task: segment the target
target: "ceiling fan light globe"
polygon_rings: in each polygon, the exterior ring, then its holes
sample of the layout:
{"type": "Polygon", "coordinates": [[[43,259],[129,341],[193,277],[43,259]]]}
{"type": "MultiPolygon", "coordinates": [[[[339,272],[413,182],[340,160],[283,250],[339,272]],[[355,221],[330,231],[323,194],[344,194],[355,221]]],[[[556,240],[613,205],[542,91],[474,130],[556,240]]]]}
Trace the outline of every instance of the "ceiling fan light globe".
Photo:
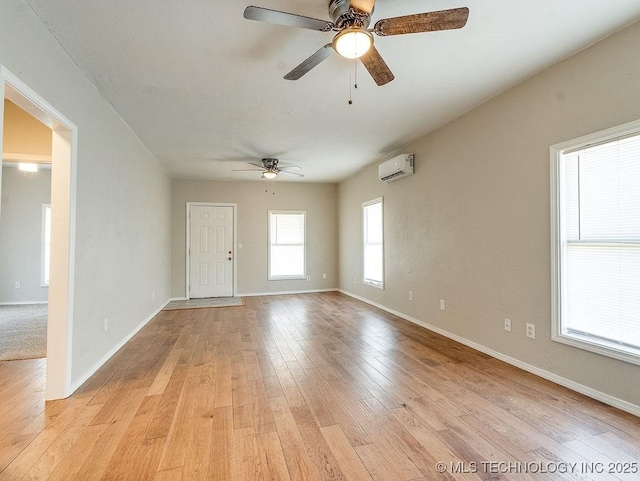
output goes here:
{"type": "Polygon", "coordinates": [[[359,58],[365,54],[366,54],[373,44],[373,36],[369,32],[362,28],[346,28],[339,33],[338,33],[334,39],[333,44],[334,49],[343,57],[351,59],[359,58]]]}
{"type": "Polygon", "coordinates": [[[262,173],[262,178],[270,179],[274,179],[277,175],[277,173],[275,172],[270,171],[266,171],[262,173]]]}

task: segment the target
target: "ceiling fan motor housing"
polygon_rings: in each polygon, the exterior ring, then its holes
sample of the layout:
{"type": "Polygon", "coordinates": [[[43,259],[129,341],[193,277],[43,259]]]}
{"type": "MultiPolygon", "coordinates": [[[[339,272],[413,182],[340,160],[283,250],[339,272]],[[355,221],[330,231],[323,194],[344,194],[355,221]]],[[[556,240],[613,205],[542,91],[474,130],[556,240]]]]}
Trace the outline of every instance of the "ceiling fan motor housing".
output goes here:
{"type": "Polygon", "coordinates": [[[350,0],[331,0],[329,7],[329,14],[334,24],[334,30],[340,30],[347,27],[356,27],[367,28],[370,22],[370,18],[373,11],[370,13],[363,12],[353,9],[350,4],[350,0]]]}
{"type": "Polygon", "coordinates": [[[275,158],[263,158],[262,161],[265,169],[272,172],[278,172],[278,164],[279,160],[275,158]]]}

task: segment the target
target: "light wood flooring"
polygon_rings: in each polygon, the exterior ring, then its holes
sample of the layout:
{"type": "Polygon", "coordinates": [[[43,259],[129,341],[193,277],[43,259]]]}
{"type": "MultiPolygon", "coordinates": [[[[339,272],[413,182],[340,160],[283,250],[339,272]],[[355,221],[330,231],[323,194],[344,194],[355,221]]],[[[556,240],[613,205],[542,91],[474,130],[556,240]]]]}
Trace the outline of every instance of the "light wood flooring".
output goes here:
{"type": "Polygon", "coordinates": [[[640,474],[617,472],[640,461],[640,419],[558,386],[340,294],[339,293],[247,298],[244,307],[169,311],[161,312],[69,399],[44,403],[45,360],[0,362],[0,480],[155,480],[159,481],[224,480],[479,480],[640,480],[640,474]],[[611,474],[609,462],[621,463],[611,474]]]}

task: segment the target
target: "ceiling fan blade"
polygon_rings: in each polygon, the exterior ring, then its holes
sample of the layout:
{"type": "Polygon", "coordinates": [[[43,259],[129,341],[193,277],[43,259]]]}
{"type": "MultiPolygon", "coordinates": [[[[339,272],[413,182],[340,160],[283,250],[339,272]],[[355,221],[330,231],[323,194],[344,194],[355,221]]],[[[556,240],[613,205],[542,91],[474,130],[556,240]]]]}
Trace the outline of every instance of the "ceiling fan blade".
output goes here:
{"type": "Polygon", "coordinates": [[[294,168],[302,170],[300,169],[303,169],[299,166],[297,165],[287,164],[285,165],[280,165],[279,168],[280,170],[285,169],[294,168]]]}
{"type": "Polygon", "coordinates": [[[463,28],[466,25],[469,14],[469,9],[465,7],[453,9],[424,13],[399,17],[390,18],[379,20],[375,25],[373,30],[377,35],[386,36],[415,33],[455,29],[463,28]]]}
{"type": "Polygon", "coordinates": [[[395,77],[373,44],[366,54],[359,58],[378,86],[384,85],[392,81],[395,77]]]}
{"type": "Polygon", "coordinates": [[[303,76],[331,55],[333,50],[332,48],[332,44],[327,44],[321,48],[287,74],[284,78],[288,80],[297,80],[303,76]]]}
{"type": "Polygon", "coordinates": [[[231,171],[236,172],[261,172],[265,170],[262,168],[260,169],[234,169],[231,171]]]}
{"type": "Polygon", "coordinates": [[[331,31],[333,27],[333,23],[328,21],[269,9],[255,6],[248,6],[244,12],[244,18],[251,20],[260,21],[279,25],[302,28],[326,32],[331,31]]]}
{"type": "Polygon", "coordinates": [[[375,4],[375,0],[350,0],[350,7],[365,13],[372,14],[375,4]]]}
{"type": "Polygon", "coordinates": [[[258,167],[263,170],[264,170],[265,166],[263,165],[252,162],[246,162],[250,165],[254,165],[252,166],[258,167]]]}
{"type": "Polygon", "coordinates": [[[304,175],[299,173],[288,171],[280,169],[279,172],[279,173],[283,173],[297,176],[302,177],[304,177],[304,175]]]}

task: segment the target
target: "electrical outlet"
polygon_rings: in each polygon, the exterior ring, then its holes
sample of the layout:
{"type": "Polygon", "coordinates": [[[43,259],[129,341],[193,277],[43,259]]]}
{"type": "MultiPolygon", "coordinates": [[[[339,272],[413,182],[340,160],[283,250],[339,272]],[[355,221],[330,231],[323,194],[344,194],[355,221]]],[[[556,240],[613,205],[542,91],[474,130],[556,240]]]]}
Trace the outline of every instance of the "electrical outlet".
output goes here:
{"type": "Polygon", "coordinates": [[[413,295],[412,291],[409,291],[409,300],[412,301],[413,299],[413,295]]]}
{"type": "Polygon", "coordinates": [[[155,300],[155,291],[152,291],[152,300],[155,300]]]}
{"type": "Polygon", "coordinates": [[[527,323],[526,326],[526,337],[531,339],[535,339],[535,325],[530,323],[527,323]]]}
{"type": "Polygon", "coordinates": [[[511,320],[506,318],[504,320],[504,331],[511,332],[511,320]]]}
{"type": "Polygon", "coordinates": [[[354,284],[357,284],[357,276],[355,276],[354,279],[354,284]]]}
{"type": "Polygon", "coordinates": [[[323,279],[326,279],[327,278],[327,274],[325,273],[323,273],[323,279]]]}
{"type": "Polygon", "coordinates": [[[17,289],[21,288],[21,283],[19,282],[15,282],[15,288],[17,289]]]}
{"type": "Polygon", "coordinates": [[[446,303],[445,300],[441,299],[440,302],[440,310],[445,311],[446,307],[446,303]]]}
{"type": "Polygon", "coordinates": [[[307,275],[307,281],[311,281],[311,276],[309,275],[307,275]]]}
{"type": "Polygon", "coordinates": [[[107,318],[105,318],[104,323],[104,332],[107,332],[109,327],[109,319],[107,318]]]}
{"type": "Polygon", "coordinates": [[[238,248],[239,250],[243,248],[243,244],[242,243],[238,243],[238,248]]]}

